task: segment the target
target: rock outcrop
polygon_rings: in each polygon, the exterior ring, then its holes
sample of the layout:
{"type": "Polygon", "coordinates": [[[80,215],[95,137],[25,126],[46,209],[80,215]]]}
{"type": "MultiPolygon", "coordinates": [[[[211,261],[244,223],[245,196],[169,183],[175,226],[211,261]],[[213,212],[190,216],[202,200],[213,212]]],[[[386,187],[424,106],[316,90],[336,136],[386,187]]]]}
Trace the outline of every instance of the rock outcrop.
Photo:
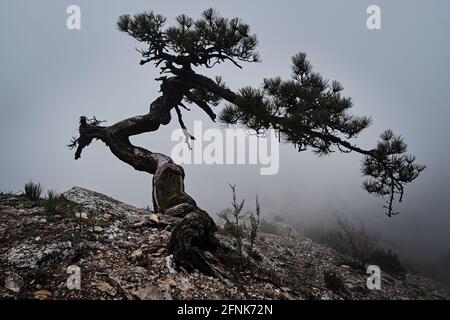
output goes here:
{"type": "Polygon", "coordinates": [[[91,190],[75,187],[62,194],[62,200],[55,213],[46,213],[41,201],[33,202],[20,195],[0,194],[0,299],[234,299],[448,299],[448,288],[433,281],[410,274],[401,280],[382,273],[381,290],[368,290],[366,284],[368,275],[363,272],[341,264],[336,252],[330,248],[297,235],[288,242],[284,236],[262,233],[257,236],[255,253],[240,258],[237,254],[232,239],[219,233],[220,249],[216,252],[206,252],[205,256],[218,272],[218,277],[207,276],[197,271],[189,272],[174,265],[172,256],[168,254],[166,246],[173,227],[180,221],[176,217],[157,216],[149,211],[136,208],[91,190]],[[79,276],[80,289],[69,285],[74,276],[79,276]],[[73,268],[79,268],[79,274],[72,273],[73,268]]]}

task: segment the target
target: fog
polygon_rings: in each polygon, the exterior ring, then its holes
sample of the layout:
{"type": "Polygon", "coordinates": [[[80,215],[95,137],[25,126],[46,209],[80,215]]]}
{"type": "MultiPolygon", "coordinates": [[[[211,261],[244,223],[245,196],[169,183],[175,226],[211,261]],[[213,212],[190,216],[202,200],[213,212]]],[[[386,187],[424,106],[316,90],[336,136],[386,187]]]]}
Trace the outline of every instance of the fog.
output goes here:
{"type": "MultiPolygon", "coordinates": [[[[385,239],[406,259],[423,262],[423,269],[435,267],[441,254],[450,251],[450,216],[449,125],[450,45],[448,41],[450,3],[446,1],[367,1],[363,0],[331,1],[217,1],[121,1],[3,0],[0,4],[1,51],[0,56],[0,189],[20,191],[29,179],[62,192],[74,185],[90,188],[141,207],[151,204],[151,176],[133,169],[115,158],[104,144],[96,142],[86,148],[80,160],[74,161],[74,152],[65,147],[76,133],[79,115],[94,116],[111,124],[126,117],[146,113],[149,105],[158,95],[159,83],[154,80],[159,72],[150,64],[139,66],[138,43],[118,31],[115,25],[118,15],[153,10],[167,17],[169,25],[177,14],[185,13],[195,18],[206,8],[214,7],[227,17],[241,17],[258,36],[262,63],[244,65],[243,71],[225,63],[205,73],[210,76],[221,75],[230,88],[237,89],[247,85],[258,86],[265,77],[290,77],[290,57],[298,52],[306,52],[316,71],[331,79],[339,80],[345,87],[344,94],[353,98],[355,114],[372,116],[374,124],[356,140],[365,149],[374,146],[380,133],[389,127],[407,139],[409,150],[427,168],[415,182],[407,187],[403,205],[397,206],[401,214],[390,219],[384,215],[383,200],[369,195],[361,187],[360,156],[353,154],[335,154],[319,158],[309,152],[298,153],[290,144],[280,146],[280,169],[277,175],[262,176],[257,165],[186,165],[186,190],[212,215],[229,204],[231,196],[228,183],[237,184],[239,196],[247,198],[251,209],[255,195],[259,196],[265,216],[281,215],[306,225],[327,221],[335,211],[361,218],[367,225],[381,230],[385,239]],[[381,6],[382,30],[368,30],[366,9],[371,3],[381,6]],[[66,8],[73,3],[81,7],[81,30],[68,30],[66,8]]],[[[133,138],[133,143],[169,155],[173,144],[169,136],[179,126],[175,120],[157,132],[133,138]]],[[[203,111],[194,108],[183,118],[190,129],[194,120],[202,120],[204,128],[217,127],[203,111]]]]}

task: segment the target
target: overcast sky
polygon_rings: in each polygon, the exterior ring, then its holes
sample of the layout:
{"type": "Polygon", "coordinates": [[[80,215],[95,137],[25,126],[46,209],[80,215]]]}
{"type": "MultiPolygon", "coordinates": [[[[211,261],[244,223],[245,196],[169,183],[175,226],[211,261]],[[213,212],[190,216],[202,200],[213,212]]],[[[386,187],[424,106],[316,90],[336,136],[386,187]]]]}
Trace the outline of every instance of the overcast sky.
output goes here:
{"type": "MultiPolygon", "coordinates": [[[[169,25],[177,14],[185,13],[196,18],[205,8],[214,7],[227,17],[241,17],[258,36],[262,63],[245,65],[243,70],[225,64],[209,72],[210,76],[221,75],[233,90],[248,85],[259,86],[265,77],[290,77],[290,57],[298,52],[306,52],[316,71],[331,79],[339,80],[345,87],[344,94],[353,98],[355,114],[372,116],[374,123],[357,141],[366,149],[374,146],[380,133],[387,127],[406,137],[410,150],[427,169],[418,180],[407,188],[400,215],[389,220],[383,213],[383,201],[369,195],[361,189],[360,157],[355,154],[335,154],[320,159],[308,152],[297,153],[292,146],[284,145],[280,151],[280,172],[273,176],[260,176],[258,166],[242,165],[185,165],[187,191],[212,215],[229,203],[230,195],[227,183],[237,183],[239,196],[252,200],[258,193],[266,215],[281,214],[295,216],[299,220],[323,219],[335,211],[361,217],[369,224],[381,228],[386,237],[394,239],[400,247],[411,251],[439,253],[450,248],[450,183],[449,156],[450,46],[448,42],[450,1],[383,1],[379,0],[329,1],[163,1],[157,0],[123,1],[1,0],[0,5],[1,50],[0,55],[0,189],[20,190],[25,182],[31,179],[61,192],[77,185],[97,190],[138,206],[151,204],[151,176],[134,170],[114,157],[104,144],[97,142],[85,149],[82,159],[77,162],[65,146],[76,133],[78,116],[85,115],[107,120],[111,124],[126,117],[146,113],[149,105],[158,95],[159,84],[153,80],[158,74],[151,64],[140,66],[138,53],[133,49],[140,45],[117,30],[115,23],[120,14],[152,10],[167,16],[169,25]],[[369,31],[366,26],[366,9],[371,3],[381,6],[382,30],[369,31]],[[67,30],[66,7],[75,3],[81,7],[81,30],[67,30]]],[[[133,138],[134,143],[168,155],[173,146],[169,135],[179,125],[175,121],[157,132],[133,138]]],[[[203,127],[214,127],[205,113],[194,109],[184,119],[191,129],[195,119],[203,120],[203,127]]]]}

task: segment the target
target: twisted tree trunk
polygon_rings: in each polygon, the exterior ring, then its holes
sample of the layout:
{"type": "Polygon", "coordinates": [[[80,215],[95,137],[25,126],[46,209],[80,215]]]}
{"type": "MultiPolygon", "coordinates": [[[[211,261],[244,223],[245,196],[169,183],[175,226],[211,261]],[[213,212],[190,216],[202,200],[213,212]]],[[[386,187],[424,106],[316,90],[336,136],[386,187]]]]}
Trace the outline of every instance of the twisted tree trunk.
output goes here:
{"type": "Polygon", "coordinates": [[[92,122],[81,116],[79,129],[80,137],[76,140],[77,146],[75,158],[80,158],[83,148],[87,146],[95,139],[103,141],[117,158],[127,163],[137,170],[146,172],[153,175],[153,205],[156,213],[167,214],[182,218],[181,222],[173,229],[168,245],[168,249],[174,256],[175,261],[187,269],[197,269],[205,273],[217,276],[217,273],[203,257],[201,249],[206,248],[214,248],[217,243],[213,235],[217,229],[214,222],[207,212],[199,208],[194,200],[184,191],[184,180],[185,174],[182,167],[174,163],[170,157],[132,145],[129,140],[130,136],[146,132],[156,131],[162,125],[168,124],[171,119],[170,111],[181,103],[184,93],[190,88],[186,86],[187,81],[181,77],[175,76],[164,80],[161,89],[162,95],[151,104],[149,114],[128,118],[108,127],[100,126],[98,121],[92,122]]]}

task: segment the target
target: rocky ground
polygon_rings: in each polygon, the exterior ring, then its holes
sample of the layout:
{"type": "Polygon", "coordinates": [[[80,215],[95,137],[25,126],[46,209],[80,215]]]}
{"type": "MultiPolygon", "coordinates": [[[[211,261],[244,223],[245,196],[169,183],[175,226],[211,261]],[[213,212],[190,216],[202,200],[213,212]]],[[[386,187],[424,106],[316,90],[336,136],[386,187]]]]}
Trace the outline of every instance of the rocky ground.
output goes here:
{"type": "Polygon", "coordinates": [[[24,196],[11,194],[0,194],[0,299],[7,299],[338,299],[449,299],[449,289],[430,280],[409,274],[402,281],[383,273],[381,290],[369,290],[366,285],[367,275],[361,271],[342,264],[338,254],[330,248],[297,235],[289,237],[263,233],[258,235],[256,243],[256,253],[243,259],[237,255],[231,238],[218,234],[223,248],[215,253],[205,252],[207,259],[222,275],[221,279],[210,277],[198,272],[190,272],[176,267],[166,249],[167,240],[174,225],[179,221],[175,218],[155,215],[151,212],[128,205],[101,194],[81,188],[75,187],[63,194],[63,199],[55,213],[46,213],[42,200],[35,202],[27,200],[24,196]],[[79,267],[81,289],[68,289],[69,265],[79,267]]]}

